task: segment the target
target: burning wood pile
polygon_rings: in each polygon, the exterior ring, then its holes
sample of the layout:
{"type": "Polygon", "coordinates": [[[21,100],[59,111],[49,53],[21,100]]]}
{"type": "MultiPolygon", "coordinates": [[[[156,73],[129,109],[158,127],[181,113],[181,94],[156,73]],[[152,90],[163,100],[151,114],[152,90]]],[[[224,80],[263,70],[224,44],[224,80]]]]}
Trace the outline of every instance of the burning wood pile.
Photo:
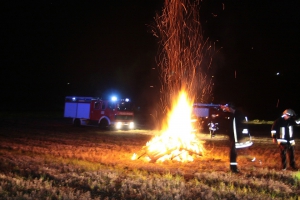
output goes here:
{"type": "Polygon", "coordinates": [[[184,141],[180,141],[180,138],[174,138],[170,137],[170,138],[161,137],[157,136],[153,140],[149,141],[143,149],[145,149],[145,153],[141,155],[147,155],[148,157],[149,162],[163,161],[168,160],[174,160],[182,162],[191,161],[193,161],[195,156],[202,156],[204,150],[201,141],[197,141],[195,137],[195,140],[191,141],[187,144],[186,145],[184,141]]]}
{"type": "Polygon", "coordinates": [[[135,153],[132,158],[133,160],[141,158],[144,155],[149,162],[154,162],[158,161],[162,162],[166,160],[174,160],[178,161],[183,162],[193,161],[196,156],[202,156],[204,152],[203,142],[198,139],[193,127],[193,123],[191,119],[192,109],[192,104],[188,102],[186,94],[187,93],[181,92],[178,102],[173,105],[175,105],[173,109],[169,114],[168,121],[166,126],[163,130],[161,135],[156,136],[151,140],[147,142],[146,146],[143,147],[144,153],[138,157],[135,153]]]}

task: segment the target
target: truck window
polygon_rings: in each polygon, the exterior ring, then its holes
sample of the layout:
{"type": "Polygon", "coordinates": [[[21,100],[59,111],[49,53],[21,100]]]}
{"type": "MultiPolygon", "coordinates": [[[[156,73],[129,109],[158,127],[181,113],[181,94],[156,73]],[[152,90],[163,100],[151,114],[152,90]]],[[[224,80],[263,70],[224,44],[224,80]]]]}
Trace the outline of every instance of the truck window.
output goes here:
{"type": "Polygon", "coordinates": [[[118,110],[125,111],[131,111],[132,109],[131,103],[129,102],[120,102],[122,103],[118,104],[117,108],[118,106],[118,110]]]}
{"type": "Polygon", "coordinates": [[[106,105],[103,101],[101,109],[104,110],[105,110],[106,106],[106,105]]]}
{"type": "Polygon", "coordinates": [[[108,104],[108,108],[113,110],[114,109],[116,108],[116,103],[112,102],[109,102],[108,104]]]}
{"type": "Polygon", "coordinates": [[[100,109],[100,102],[95,102],[94,107],[94,109],[100,109]]]}

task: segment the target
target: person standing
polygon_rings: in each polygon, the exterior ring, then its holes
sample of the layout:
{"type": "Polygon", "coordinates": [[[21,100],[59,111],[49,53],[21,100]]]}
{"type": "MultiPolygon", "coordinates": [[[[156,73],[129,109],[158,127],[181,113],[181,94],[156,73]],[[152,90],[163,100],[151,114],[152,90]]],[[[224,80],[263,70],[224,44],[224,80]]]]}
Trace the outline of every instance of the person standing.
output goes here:
{"type": "Polygon", "coordinates": [[[244,123],[248,121],[246,116],[238,109],[237,109],[233,103],[229,103],[229,104],[219,106],[221,107],[221,108],[224,112],[228,112],[230,113],[229,120],[229,130],[228,134],[229,138],[230,156],[229,154],[230,160],[230,170],[234,173],[239,173],[239,170],[237,166],[237,154],[236,149],[239,148],[245,148],[250,146],[254,143],[251,141],[251,137],[249,132],[247,123],[244,123]]]}
{"type": "Polygon", "coordinates": [[[295,159],[294,148],[295,144],[294,135],[294,127],[296,124],[295,118],[294,118],[296,114],[295,114],[294,110],[290,109],[285,109],[281,117],[274,121],[274,122],[271,129],[271,135],[273,139],[273,143],[278,144],[280,151],[282,170],[286,170],[287,168],[287,161],[286,154],[288,153],[289,157],[289,161],[290,167],[291,167],[295,170],[297,170],[295,159]]]}

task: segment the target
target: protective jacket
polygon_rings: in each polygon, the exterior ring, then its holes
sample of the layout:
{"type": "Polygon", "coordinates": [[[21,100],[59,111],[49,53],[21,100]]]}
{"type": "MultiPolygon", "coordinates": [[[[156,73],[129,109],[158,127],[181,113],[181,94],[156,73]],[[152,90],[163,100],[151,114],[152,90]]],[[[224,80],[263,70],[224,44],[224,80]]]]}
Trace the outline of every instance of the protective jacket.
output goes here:
{"type": "Polygon", "coordinates": [[[271,129],[271,134],[272,138],[276,139],[279,145],[280,144],[286,144],[295,145],[294,134],[294,127],[292,127],[296,125],[295,119],[292,118],[292,117],[286,120],[283,118],[279,118],[276,120],[274,122],[271,129]]]}
{"type": "Polygon", "coordinates": [[[238,148],[243,148],[251,146],[253,143],[251,140],[250,132],[249,131],[247,121],[248,121],[247,118],[242,112],[237,109],[236,109],[234,113],[231,116],[231,123],[230,121],[231,127],[231,134],[229,134],[229,137],[230,141],[234,141],[235,143],[235,147],[238,148]]]}

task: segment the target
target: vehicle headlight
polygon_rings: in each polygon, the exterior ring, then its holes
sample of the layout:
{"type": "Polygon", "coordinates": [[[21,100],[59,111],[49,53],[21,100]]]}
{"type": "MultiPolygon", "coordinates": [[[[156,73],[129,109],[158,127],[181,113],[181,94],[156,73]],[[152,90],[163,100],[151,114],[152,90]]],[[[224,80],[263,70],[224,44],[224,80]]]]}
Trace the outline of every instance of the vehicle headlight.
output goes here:
{"type": "Polygon", "coordinates": [[[122,126],[122,122],[117,122],[116,125],[116,129],[120,129],[122,126]]]}
{"type": "Polygon", "coordinates": [[[132,129],[134,128],[134,122],[130,122],[129,124],[129,128],[132,129]]]}

